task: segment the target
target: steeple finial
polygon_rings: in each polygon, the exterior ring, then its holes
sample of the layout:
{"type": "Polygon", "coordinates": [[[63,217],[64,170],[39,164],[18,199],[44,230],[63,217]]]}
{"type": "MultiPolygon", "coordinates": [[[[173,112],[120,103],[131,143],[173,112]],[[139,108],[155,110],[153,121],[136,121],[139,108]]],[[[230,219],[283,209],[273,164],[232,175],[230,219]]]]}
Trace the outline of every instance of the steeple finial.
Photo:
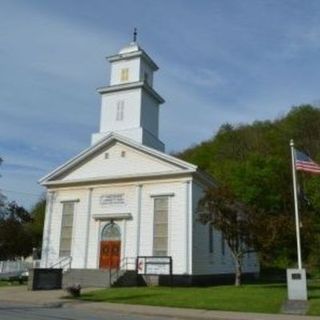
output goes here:
{"type": "Polygon", "coordinates": [[[133,42],[136,42],[137,40],[137,29],[135,26],[133,34],[133,42]]]}

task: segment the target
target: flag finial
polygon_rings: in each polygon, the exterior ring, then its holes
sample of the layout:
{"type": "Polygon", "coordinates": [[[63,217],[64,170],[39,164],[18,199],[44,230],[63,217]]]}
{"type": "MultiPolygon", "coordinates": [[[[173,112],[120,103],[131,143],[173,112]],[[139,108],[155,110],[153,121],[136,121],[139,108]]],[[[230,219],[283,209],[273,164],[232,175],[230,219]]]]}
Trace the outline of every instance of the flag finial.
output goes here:
{"type": "Polygon", "coordinates": [[[294,140],[292,139],[290,139],[290,146],[293,147],[294,147],[294,140]]]}

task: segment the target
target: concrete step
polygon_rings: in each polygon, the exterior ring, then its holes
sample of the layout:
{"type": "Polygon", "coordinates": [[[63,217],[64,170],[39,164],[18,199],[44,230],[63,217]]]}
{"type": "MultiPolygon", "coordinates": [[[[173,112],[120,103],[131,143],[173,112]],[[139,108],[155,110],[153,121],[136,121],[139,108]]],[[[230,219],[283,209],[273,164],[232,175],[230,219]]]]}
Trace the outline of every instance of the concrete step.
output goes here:
{"type": "Polygon", "coordinates": [[[90,287],[105,288],[110,287],[109,274],[109,270],[89,269],[70,269],[63,273],[62,286],[64,288],[74,285],[79,285],[83,288],[90,287]]]}
{"type": "Polygon", "coordinates": [[[136,271],[114,270],[108,271],[110,270],[88,269],[70,269],[63,273],[62,286],[64,288],[74,285],[79,285],[83,288],[93,287],[102,288],[114,287],[124,287],[137,286],[138,282],[136,271]],[[111,281],[109,280],[111,275],[111,281]]]}

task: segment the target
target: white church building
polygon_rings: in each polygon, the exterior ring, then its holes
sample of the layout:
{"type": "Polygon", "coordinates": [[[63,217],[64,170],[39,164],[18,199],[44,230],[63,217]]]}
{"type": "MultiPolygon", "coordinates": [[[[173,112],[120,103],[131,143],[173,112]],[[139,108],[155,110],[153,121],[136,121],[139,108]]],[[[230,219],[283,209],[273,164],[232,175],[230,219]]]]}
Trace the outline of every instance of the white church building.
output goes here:
{"type": "MultiPolygon", "coordinates": [[[[206,188],[214,185],[213,178],[198,170],[197,166],[186,162],[165,153],[164,143],[159,139],[159,118],[160,106],[165,101],[154,89],[153,76],[158,67],[145,51],[134,41],[114,55],[107,58],[111,65],[110,85],[97,89],[101,96],[101,107],[100,130],[92,135],[92,141],[89,147],[41,179],[40,183],[47,188],[47,201],[44,230],[41,264],[43,268],[67,266],[72,270],[81,270],[136,269],[136,257],[144,256],[151,257],[168,256],[172,258],[172,275],[185,279],[208,278],[232,274],[234,270],[233,259],[221,233],[209,226],[198,223],[197,212],[198,202],[206,188]]],[[[255,253],[244,256],[244,273],[254,274],[260,271],[255,253]]]]}

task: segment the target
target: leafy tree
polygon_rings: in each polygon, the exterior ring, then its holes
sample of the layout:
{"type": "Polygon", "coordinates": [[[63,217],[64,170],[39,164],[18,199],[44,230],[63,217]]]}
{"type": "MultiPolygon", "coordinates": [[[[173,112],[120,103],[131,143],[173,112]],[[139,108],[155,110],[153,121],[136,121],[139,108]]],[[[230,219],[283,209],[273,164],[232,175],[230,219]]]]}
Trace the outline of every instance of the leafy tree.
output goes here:
{"type": "MultiPolygon", "coordinates": [[[[0,215],[3,210],[5,206],[6,200],[7,199],[5,195],[1,192],[1,188],[0,191],[0,215]]],[[[1,165],[3,161],[3,160],[0,156],[0,167],[1,165]]],[[[0,176],[1,178],[1,173],[0,176]]]]}
{"type": "Polygon", "coordinates": [[[23,257],[27,257],[32,251],[32,244],[30,234],[27,227],[27,223],[31,222],[31,218],[29,214],[23,207],[19,206],[14,202],[10,202],[6,207],[2,214],[0,221],[0,260],[13,260],[17,258],[23,257]]]}
{"type": "Polygon", "coordinates": [[[32,239],[32,246],[40,251],[42,242],[43,229],[44,223],[45,214],[46,200],[44,196],[43,195],[36,203],[32,208],[30,211],[30,215],[32,219],[28,226],[32,239]]]}
{"type": "MultiPolygon", "coordinates": [[[[195,164],[213,176],[222,185],[226,185],[237,199],[259,215],[259,222],[256,227],[262,231],[267,230],[264,241],[260,238],[256,238],[256,247],[259,248],[261,261],[265,265],[277,266],[294,265],[296,260],[296,251],[291,167],[289,141],[293,137],[297,148],[309,154],[316,161],[320,162],[320,109],[311,105],[304,105],[293,107],[287,115],[273,121],[256,121],[251,124],[224,124],[212,138],[188,149],[176,156],[195,164]]],[[[320,177],[298,173],[298,178],[300,185],[304,192],[303,201],[301,201],[302,237],[303,260],[311,267],[320,269],[320,258],[316,252],[320,245],[320,177]]]]}
{"type": "Polygon", "coordinates": [[[238,286],[241,284],[241,280],[243,260],[244,255],[252,250],[254,244],[253,239],[254,239],[253,235],[255,222],[254,215],[249,209],[239,202],[228,188],[224,187],[218,187],[209,189],[199,203],[199,219],[203,224],[211,223],[217,230],[221,231],[234,259],[235,269],[235,285],[238,286]]]}
{"type": "MultiPolygon", "coordinates": [[[[45,211],[45,199],[43,197],[35,204],[30,213],[13,201],[13,202],[8,203],[4,194],[2,194],[0,189],[0,260],[10,260],[27,256],[31,254],[33,248],[40,249],[41,245],[45,211]]],[[[0,156],[0,166],[3,160],[0,156]]]]}

